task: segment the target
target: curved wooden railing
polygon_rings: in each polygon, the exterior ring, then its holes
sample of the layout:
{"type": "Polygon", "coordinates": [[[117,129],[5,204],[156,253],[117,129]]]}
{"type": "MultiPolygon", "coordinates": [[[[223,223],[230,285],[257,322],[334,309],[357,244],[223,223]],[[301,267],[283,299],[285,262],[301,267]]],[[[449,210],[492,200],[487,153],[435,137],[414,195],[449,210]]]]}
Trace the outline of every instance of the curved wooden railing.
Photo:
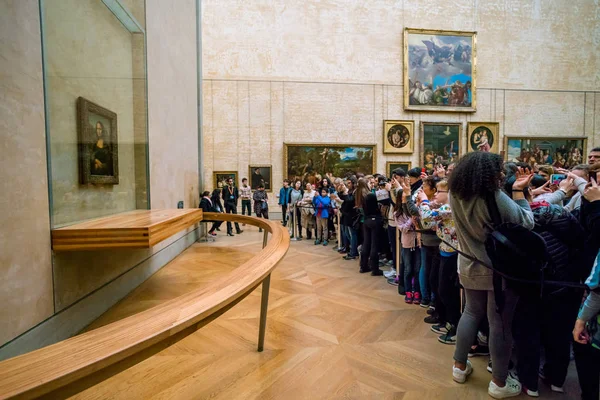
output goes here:
{"type": "Polygon", "coordinates": [[[11,398],[31,398],[46,395],[56,398],[64,397],[82,390],[146,358],[181,339],[212,321],[244,298],[262,283],[262,296],[259,347],[261,352],[264,338],[270,274],[288,251],[290,240],[288,232],[278,223],[253,217],[230,214],[204,213],[204,220],[234,221],[256,226],[265,230],[263,250],[253,258],[225,276],[203,288],[191,292],[152,308],[102,327],[26,354],[0,362],[0,399],[11,398]],[[271,232],[271,239],[267,242],[267,234],[271,232]]]}

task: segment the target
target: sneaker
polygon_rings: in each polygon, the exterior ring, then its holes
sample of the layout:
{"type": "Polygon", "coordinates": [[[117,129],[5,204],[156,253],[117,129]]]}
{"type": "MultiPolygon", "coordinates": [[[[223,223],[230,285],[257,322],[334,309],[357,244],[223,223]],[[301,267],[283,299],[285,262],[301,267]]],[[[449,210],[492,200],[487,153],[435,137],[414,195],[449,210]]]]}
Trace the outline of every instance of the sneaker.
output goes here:
{"type": "Polygon", "coordinates": [[[492,373],[493,369],[492,368],[492,363],[491,358],[488,362],[487,368],[486,368],[489,373],[492,373]]]}
{"type": "Polygon", "coordinates": [[[358,257],[354,256],[347,255],[342,258],[345,260],[353,260],[358,259],[356,258],[358,257]]]}
{"type": "Polygon", "coordinates": [[[427,309],[427,314],[429,315],[433,315],[435,312],[435,307],[430,305],[428,311],[427,309]]]}
{"type": "Polygon", "coordinates": [[[411,292],[407,292],[405,296],[405,303],[410,304],[414,303],[413,302],[413,294],[411,292]]]}
{"type": "Polygon", "coordinates": [[[528,396],[533,397],[539,397],[539,391],[536,391],[530,390],[525,387],[523,387],[522,391],[528,395],[528,396]]]}
{"type": "Polygon", "coordinates": [[[456,343],[456,331],[455,329],[451,330],[446,334],[442,335],[438,337],[438,341],[444,344],[455,345],[456,343]]]}
{"type": "Polygon", "coordinates": [[[438,334],[443,335],[447,334],[449,331],[446,323],[439,323],[441,324],[433,325],[431,327],[431,331],[438,334]]]}
{"type": "Polygon", "coordinates": [[[318,240],[315,240],[314,244],[316,245],[320,245],[322,243],[318,240]]]}
{"type": "Polygon", "coordinates": [[[421,302],[420,307],[424,308],[428,308],[430,304],[430,301],[425,299],[424,298],[421,302]]]}
{"type": "Polygon", "coordinates": [[[328,241],[326,240],[322,242],[324,243],[321,245],[326,246],[328,245],[328,241]]]}
{"type": "Polygon", "coordinates": [[[418,305],[420,304],[420,293],[418,292],[414,292],[413,297],[413,304],[418,305]]]}
{"type": "Polygon", "coordinates": [[[437,315],[431,315],[429,316],[424,318],[424,322],[428,324],[440,324],[441,321],[437,315]]]}
{"type": "Polygon", "coordinates": [[[458,383],[464,383],[469,375],[473,372],[473,369],[471,364],[469,360],[467,360],[466,366],[465,370],[462,370],[454,366],[453,367],[453,380],[458,383]]]}
{"type": "Polygon", "coordinates": [[[522,392],[522,387],[520,383],[512,378],[508,377],[504,387],[500,387],[496,385],[492,380],[490,383],[488,389],[488,394],[492,397],[496,399],[501,399],[518,396],[522,392]]]}
{"type": "Polygon", "coordinates": [[[398,280],[395,279],[397,278],[388,278],[387,281],[387,283],[393,286],[398,286],[399,284],[398,280]]]}
{"type": "Polygon", "coordinates": [[[554,392],[560,393],[564,393],[564,388],[562,386],[558,387],[560,386],[551,385],[551,390],[554,392]]]}
{"type": "Polygon", "coordinates": [[[490,354],[488,346],[477,344],[476,346],[472,346],[469,351],[468,356],[469,357],[483,356],[487,356],[490,354]]]}
{"type": "Polygon", "coordinates": [[[477,338],[478,342],[483,345],[487,346],[488,344],[488,337],[480,331],[478,331],[477,338]]]}
{"type": "Polygon", "coordinates": [[[396,272],[395,270],[391,271],[390,269],[390,271],[386,271],[384,272],[384,276],[387,278],[394,278],[394,280],[396,276],[396,272]]]}

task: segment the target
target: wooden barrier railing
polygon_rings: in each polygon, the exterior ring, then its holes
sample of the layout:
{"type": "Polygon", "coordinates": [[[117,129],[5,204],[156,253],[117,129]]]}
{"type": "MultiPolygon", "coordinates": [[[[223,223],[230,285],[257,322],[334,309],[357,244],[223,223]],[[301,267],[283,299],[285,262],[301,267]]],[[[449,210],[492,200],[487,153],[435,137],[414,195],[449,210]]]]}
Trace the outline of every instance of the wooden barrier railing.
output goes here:
{"type": "Polygon", "coordinates": [[[243,299],[262,283],[262,295],[258,350],[263,350],[270,279],[270,274],[287,252],[290,242],[289,233],[278,223],[253,217],[230,214],[204,213],[204,220],[233,221],[256,226],[264,229],[263,251],[225,276],[203,288],[186,294],[160,305],[102,327],[26,354],[0,362],[0,399],[15,398],[32,398],[47,395],[51,398],[61,398],[76,393],[137,363],[174,343],[212,321],[243,299]],[[271,239],[267,240],[270,232],[271,239]]]}

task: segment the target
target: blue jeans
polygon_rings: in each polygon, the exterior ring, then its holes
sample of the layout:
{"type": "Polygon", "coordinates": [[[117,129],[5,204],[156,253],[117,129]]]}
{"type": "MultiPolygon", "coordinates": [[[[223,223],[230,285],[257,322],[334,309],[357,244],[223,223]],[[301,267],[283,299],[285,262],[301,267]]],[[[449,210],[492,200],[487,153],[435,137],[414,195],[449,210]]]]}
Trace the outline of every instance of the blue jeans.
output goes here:
{"type": "Polygon", "coordinates": [[[406,292],[420,292],[419,277],[421,266],[421,253],[419,248],[402,248],[402,260],[404,268],[404,283],[406,292]],[[413,283],[413,277],[414,279],[414,286],[413,283]]]}
{"type": "Polygon", "coordinates": [[[358,243],[358,232],[350,226],[345,226],[346,231],[346,235],[348,235],[350,239],[349,254],[350,257],[357,257],[358,255],[358,249],[357,251],[358,243]]]}
{"type": "Polygon", "coordinates": [[[350,235],[348,231],[347,226],[343,225],[340,226],[341,232],[341,241],[339,245],[339,247],[349,249],[350,243],[350,235]]]}

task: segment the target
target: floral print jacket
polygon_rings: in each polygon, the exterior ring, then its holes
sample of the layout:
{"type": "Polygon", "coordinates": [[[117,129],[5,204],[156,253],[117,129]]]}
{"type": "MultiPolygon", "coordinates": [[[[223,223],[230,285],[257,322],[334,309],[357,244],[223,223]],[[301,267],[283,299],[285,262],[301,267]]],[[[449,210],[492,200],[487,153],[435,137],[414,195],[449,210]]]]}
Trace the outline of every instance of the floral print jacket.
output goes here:
{"type": "Polygon", "coordinates": [[[455,225],[452,215],[451,209],[449,204],[445,204],[437,209],[432,209],[430,206],[429,201],[424,201],[419,205],[419,210],[421,217],[421,221],[425,229],[431,229],[436,228],[436,232],[438,237],[443,240],[440,246],[440,251],[447,253],[456,253],[456,251],[446,244],[444,241],[451,243],[453,247],[458,248],[459,245],[456,232],[455,225]]]}

